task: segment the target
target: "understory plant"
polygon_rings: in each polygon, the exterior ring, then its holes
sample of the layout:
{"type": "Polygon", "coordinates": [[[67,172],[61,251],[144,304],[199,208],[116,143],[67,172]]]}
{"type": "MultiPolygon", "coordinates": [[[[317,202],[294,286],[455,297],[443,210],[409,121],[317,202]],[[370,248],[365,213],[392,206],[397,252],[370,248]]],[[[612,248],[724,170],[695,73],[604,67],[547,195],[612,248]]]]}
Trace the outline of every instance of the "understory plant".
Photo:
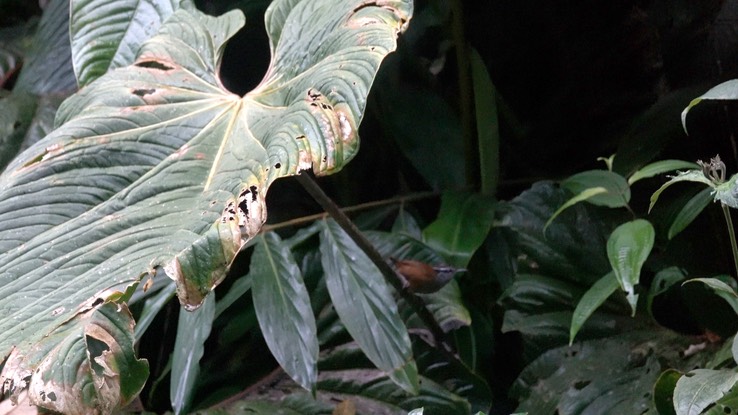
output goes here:
{"type": "Polygon", "coordinates": [[[422,299],[407,291],[387,260],[392,257],[465,267],[492,224],[494,202],[488,197],[460,192],[446,194],[436,220],[422,227],[404,207],[405,197],[379,204],[369,219],[351,222],[310,177],[338,172],[358,153],[358,130],[378,67],[407,27],[413,12],[412,1],[294,1],[256,2],[216,17],[205,14],[188,1],[53,1],[48,5],[30,42],[24,32],[7,34],[19,47],[5,51],[4,81],[13,85],[3,97],[3,154],[0,283],[1,393],[17,405],[19,401],[64,414],[106,413],[160,407],[162,384],[175,414],[219,405],[206,413],[237,411],[333,413],[337,403],[365,413],[403,413],[419,407],[438,412],[463,414],[490,408],[490,387],[455,352],[447,333],[472,324],[456,281],[422,299]],[[244,11],[262,12],[272,58],[261,82],[242,97],[226,89],[220,70],[227,42],[244,26],[244,11]],[[333,214],[263,227],[267,219],[267,192],[275,179],[301,174],[301,181],[333,214]],[[172,312],[177,334],[167,341],[172,312]],[[153,363],[139,357],[154,350],[153,363]],[[380,226],[388,220],[395,221],[389,230],[380,226]],[[470,231],[460,240],[458,230],[470,231]]]}

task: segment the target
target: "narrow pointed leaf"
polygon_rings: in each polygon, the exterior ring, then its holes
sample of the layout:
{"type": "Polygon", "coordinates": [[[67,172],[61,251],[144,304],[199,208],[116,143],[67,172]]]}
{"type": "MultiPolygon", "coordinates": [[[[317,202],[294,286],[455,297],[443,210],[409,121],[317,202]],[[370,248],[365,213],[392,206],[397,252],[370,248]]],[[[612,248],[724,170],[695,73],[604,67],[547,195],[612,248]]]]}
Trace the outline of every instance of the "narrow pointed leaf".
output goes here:
{"type": "Polygon", "coordinates": [[[387,285],[378,269],[341,228],[332,220],[326,220],[321,235],[320,248],[327,286],[335,308],[346,328],[370,360],[380,369],[387,373],[393,381],[407,391],[417,393],[419,387],[417,368],[412,356],[410,340],[406,329],[398,313],[397,306],[387,285]]]}
{"type": "Polygon", "coordinates": [[[4,381],[0,385],[0,395],[7,392],[14,400],[22,390],[28,387],[31,403],[47,409],[66,414],[110,413],[117,408],[124,406],[135,398],[142,388],[148,376],[148,362],[136,358],[133,345],[133,330],[134,322],[126,305],[108,302],[101,298],[80,308],[73,318],[59,326],[55,331],[29,347],[14,350],[5,364],[2,374],[4,381]]]}
{"type": "MultiPolygon", "coordinates": [[[[105,0],[71,0],[70,32],[71,36],[71,46],[74,70],[80,87],[85,86],[111,69],[126,66],[132,63],[141,44],[156,33],[161,25],[180,5],[180,0],[117,0],[112,2],[105,0]],[[105,24],[95,24],[104,18],[105,24]]],[[[188,6],[190,1],[185,2],[188,6]]]]}
{"type": "Polygon", "coordinates": [[[712,88],[699,97],[692,100],[689,104],[683,111],[681,115],[682,123],[685,133],[688,134],[686,122],[687,115],[692,108],[704,100],[734,100],[738,99],[738,80],[731,80],[722,83],[712,88]]]}
{"type": "Polygon", "coordinates": [[[695,278],[689,280],[684,283],[701,282],[713,290],[716,294],[727,302],[736,313],[738,316],[738,294],[734,288],[733,288],[725,282],[717,278],[695,278]]]}
{"type": "Polygon", "coordinates": [[[635,287],[639,282],[641,269],[649,255],[653,246],[655,238],[655,230],[649,221],[639,219],[621,225],[613,231],[607,243],[607,254],[614,273],[621,287],[625,292],[634,314],[638,296],[635,292],[635,287]]]}
{"type": "Polygon", "coordinates": [[[615,208],[625,206],[630,200],[630,188],[626,180],[621,175],[605,170],[592,170],[579,173],[569,177],[561,183],[562,187],[577,195],[589,189],[596,188],[605,188],[607,192],[594,195],[586,199],[588,203],[615,208]]]}
{"type": "Polygon", "coordinates": [[[203,306],[194,311],[187,311],[180,307],[179,317],[172,361],[170,392],[170,398],[175,415],[186,413],[194,396],[194,389],[200,373],[200,360],[204,353],[204,344],[210,334],[214,318],[215,302],[214,295],[210,295],[203,301],[203,306]]]}
{"type": "Polygon", "coordinates": [[[482,193],[494,196],[499,182],[499,157],[500,137],[496,98],[497,92],[482,58],[476,49],[471,48],[470,58],[471,62],[471,76],[473,85],[477,135],[479,146],[479,160],[481,173],[482,193]]]}
{"type": "Polygon", "coordinates": [[[710,203],[714,201],[713,190],[712,188],[705,188],[688,201],[677,214],[669,228],[667,236],[670,240],[687,227],[710,203]]]}
{"type": "Polygon", "coordinates": [[[673,177],[653,193],[650,199],[649,212],[652,210],[660,195],[665,189],[676,183],[685,181],[702,183],[712,187],[714,186],[710,180],[705,177],[701,170],[691,170],[686,172],[682,172],[673,177]]]}
{"type": "Polygon", "coordinates": [[[687,169],[691,170],[695,169],[699,169],[699,166],[695,163],[679,160],[662,160],[647,165],[634,172],[628,179],[628,184],[630,185],[642,179],[653,177],[657,175],[681,169],[687,169]]]}
{"type": "Polygon", "coordinates": [[[619,286],[618,282],[612,272],[606,275],[599,280],[586,291],[579,301],[572,317],[570,332],[569,344],[571,345],[576,335],[589,317],[616,291],[619,286]]]}
{"type": "Polygon", "coordinates": [[[269,72],[258,88],[241,98],[223,89],[217,73],[226,41],[244,24],[241,12],[234,11],[215,18],[179,8],[161,27],[157,35],[143,43],[133,64],[108,72],[65,101],[57,115],[57,129],[17,158],[0,177],[0,326],[0,357],[6,356],[14,346],[33,343],[70,318],[78,305],[109,291],[127,287],[161,267],[176,282],[179,300],[191,309],[197,307],[210,290],[224,278],[236,253],[258,232],[266,217],[265,195],[272,181],[311,167],[318,175],[339,171],[358,150],[357,128],[366,104],[366,97],[382,58],[396,47],[396,35],[406,27],[412,8],[409,0],[378,4],[358,0],[298,1],[276,0],[266,16],[274,54],[269,72]]]}
{"type": "Polygon", "coordinates": [[[563,211],[579,202],[585,201],[594,197],[608,192],[607,188],[601,187],[595,187],[591,188],[585,189],[568,200],[560,207],[556,211],[552,216],[548,219],[543,228],[544,232],[557,216],[559,216],[563,211]]]}
{"type": "Polygon", "coordinates": [[[674,405],[677,415],[698,415],[702,413],[704,409],[713,404],[725,395],[738,381],[738,374],[733,370],[721,370],[695,369],[678,379],[674,392],[674,405]]]}
{"type": "Polygon", "coordinates": [[[314,391],[317,376],[318,344],[316,322],[311,308],[309,295],[302,278],[300,270],[288,246],[272,231],[261,236],[251,259],[250,276],[252,283],[252,296],[258,321],[269,349],[285,371],[299,384],[307,390],[314,391]]]}

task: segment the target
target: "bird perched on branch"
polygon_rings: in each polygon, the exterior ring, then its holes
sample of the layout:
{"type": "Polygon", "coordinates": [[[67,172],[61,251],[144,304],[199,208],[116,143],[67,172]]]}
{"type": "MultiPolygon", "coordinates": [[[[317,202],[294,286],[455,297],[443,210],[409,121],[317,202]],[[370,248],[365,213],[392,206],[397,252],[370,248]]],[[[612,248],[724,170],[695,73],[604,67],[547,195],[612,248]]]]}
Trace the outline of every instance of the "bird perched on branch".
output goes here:
{"type": "Polygon", "coordinates": [[[389,257],[397,273],[401,276],[404,281],[403,287],[413,293],[417,293],[426,294],[435,292],[439,290],[444,286],[458,273],[467,271],[465,269],[455,268],[447,265],[433,266],[421,261],[406,259],[401,260],[389,257]]]}

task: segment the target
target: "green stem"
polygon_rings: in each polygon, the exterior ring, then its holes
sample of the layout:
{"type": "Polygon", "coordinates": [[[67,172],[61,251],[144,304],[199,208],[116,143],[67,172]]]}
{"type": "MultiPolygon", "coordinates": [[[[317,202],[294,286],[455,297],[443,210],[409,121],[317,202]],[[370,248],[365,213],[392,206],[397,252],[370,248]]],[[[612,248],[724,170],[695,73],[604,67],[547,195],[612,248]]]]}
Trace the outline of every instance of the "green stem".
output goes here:
{"type": "Polygon", "coordinates": [[[385,279],[400,295],[410,306],[430,331],[437,345],[442,345],[439,349],[445,352],[452,350],[443,331],[433,315],[427,308],[423,300],[404,289],[403,282],[394,270],[343,211],[326,195],[312,177],[306,171],[297,175],[297,179],[307,191],[340,226],[379,269],[385,279]]]}
{"type": "Polygon", "coordinates": [[[733,225],[731,216],[729,208],[726,204],[721,202],[721,206],[725,217],[729,234],[734,262],[735,270],[734,278],[738,279],[738,245],[736,241],[735,231],[733,225]]]}

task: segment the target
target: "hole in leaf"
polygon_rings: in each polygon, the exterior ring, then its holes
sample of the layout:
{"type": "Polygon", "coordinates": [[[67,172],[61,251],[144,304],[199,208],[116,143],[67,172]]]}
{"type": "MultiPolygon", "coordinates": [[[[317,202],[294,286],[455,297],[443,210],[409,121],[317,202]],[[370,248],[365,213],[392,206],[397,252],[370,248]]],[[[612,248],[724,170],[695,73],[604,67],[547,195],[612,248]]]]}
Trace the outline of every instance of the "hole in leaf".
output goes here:
{"type": "Polygon", "coordinates": [[[280,169],[281,167],[281,163],[277,163],[273,166],[277,169],[280,169]]]}
{"type": "Polygon", "coordinates": [[[574,388],[578,390],[581,390],[588,386],[591,382],[591,381],[586,380],[588,381],[579,381],[574,383],[574,388]]]}
{"type": "Polygon", "coordinates": [[[726,406],[726,407],[723,408],[723,412],[726,414],[732,414],[732,409],[726,406]]]}
{"type": "Polygon", "coordinates": [[[52,391],[47,394],[48,399],[53,402],[56,401],[56,396],[54,392],[52,391]]]}
{"type": "Polygon", "coordinates": [[[135,64],[135,66],[145,68],[155,69],[159,70],[168,71],[174,69],[174,68],[157,61],[142,61],[144,62],[139,62],[135,64]]]}
{"type": "Polygon", "coordinates": [[[107,344],[95,338],[88,335],[85,339],[90,358],[90,364],[93,369],[98,376],[102,376],[104,373],[104,369],[95,359],[103,354],[103,352],[110,350],[107,344]]]}
{"type": "Polygon", "coordinates": [[[156,89],[134,89],[132,92],[133,94],[138,96],[141,97],[152,94],[156,92],[156,89]]]}

